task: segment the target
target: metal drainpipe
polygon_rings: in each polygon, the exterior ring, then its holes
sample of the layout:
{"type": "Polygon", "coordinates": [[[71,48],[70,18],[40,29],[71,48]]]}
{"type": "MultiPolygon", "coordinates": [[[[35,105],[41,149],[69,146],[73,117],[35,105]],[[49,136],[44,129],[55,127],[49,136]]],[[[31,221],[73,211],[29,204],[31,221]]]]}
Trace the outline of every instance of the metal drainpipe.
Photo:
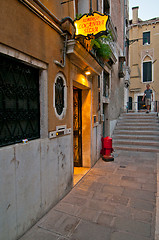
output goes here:
{"type": "Polygon", "coordinates": [[[124,43],[122,44],[124,44],[123,55],[125,56],[126,51],[125,46],[125,39],[126,33],[125,35],[126,21],[126,0],[124,0],[124,27],[123,31],[124,29],[123,35],[123,39],[124,43]]]}
{"type": "Polygon", "coordinates": [[[67,44],[67,40],[68,38],[66,33],[65,35],[65,39],[63,53],[63,63],[60,62],[56,60],[54,60],[54,63],[59,66],[63,68],[65,67],[66,59],[66,54],[67,44]]]}
{"type": "MultiPolygon", "coordinates": [[[[69,21],[75,29],[74,22],[71,17],[68,16],[64,18],[61,20],[59,19],[48,9],[38,0],[34,0],[35,3],[50,16],[57,24],[61,25],[67,21],[69,21]]],[[[36,9],[36,12],[40,12],[39,11],[34,5],[29,2],[31,1],[25,0],[18,0],[29,7],[31,6],[32,9],[36,9]]],[[[40,14],[43,15],[43,13],[40,14]]],[[[46,15],[45,18],[47,18],[46,15]]]]}
{"type": "Polygon", "coordinates": [[[39,10],[32,4],[31,5],[30,1],[26,0],[17,0],[22,3],[35,14],[48,24],[55,29],[58,33],[63,34],[63,31],[53,22],[49,20],[51,19],[49,19],[39,10]]]}
{"type": "Polygon", "coordinates": [[[38,0],[34,0],[35,3],[39,6],[48,14],[53,18],[56,23],[60,24],[61,23],[59,19],[51,12],[50,11],[48,8],[46,8],[44,4],[43,4],[38,0]]]}
{"type": "MultiPolygon", "coordinates": [[[[39,0],[34,0],[34,2],[38,5],[52,17],[55,22],[61,25],[62,24],[67,21],[69,21],[74,27],[73,21],[70,17],[66,17],[61,20],[60,20],[47,9],[39,0]]],[[[63,53],[63,60],[64,61],[60,62],[56,60],[54,60],[54,63],[59,66],[63,68],[65,67],[66,59],[66,55],[67,41],[68,38],[66,33],[65,35],[62,30],[57,26],[54,24],[54,27],[59,31],[57,32],[61,33],[61,36],[65,36],[65,39],[63,53]]],[[[27,5],[30,9],[31,10],[32,10],[40,15],[49,22],[49,19],[42,14],[39,10],[28,1],[26,0],[18,0],[21,2],[25,4],[27,4],[27,5]]],[[[53,26],[53,23],[51,23],[52,24],[53,26]]]]}
{"type": "Polygon", "coordinates": [[[74,27],[73,21],[71,17],[66,17],[61,20],[56,17],[49,9],[44,6],[46,5],[44,5],[38,0],[34,0],[34,1],[37,5],[41,7],[41,9],[43,9],[46,13],[50,15],[55,22],[60,25],[67,21],[69,21],[74,27]]]}

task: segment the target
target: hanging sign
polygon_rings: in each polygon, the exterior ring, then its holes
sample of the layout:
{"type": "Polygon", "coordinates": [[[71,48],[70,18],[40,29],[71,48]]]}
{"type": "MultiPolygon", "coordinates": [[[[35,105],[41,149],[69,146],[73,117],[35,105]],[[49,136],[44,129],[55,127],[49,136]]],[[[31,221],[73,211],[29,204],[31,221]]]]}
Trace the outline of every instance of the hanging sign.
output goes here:
{"type": "Polygon", "coordinates": [[[76,38],[80,37],[84,37],[88,39],[90,39],[93,35],[96,38],[102,35],[107,35],[107,29],[108,15],[102,14],[98,12],[94,12],[90,14],[83,14],[79,19],[75,19],[74,24],[76,30],[75,35],[76,38]]]}

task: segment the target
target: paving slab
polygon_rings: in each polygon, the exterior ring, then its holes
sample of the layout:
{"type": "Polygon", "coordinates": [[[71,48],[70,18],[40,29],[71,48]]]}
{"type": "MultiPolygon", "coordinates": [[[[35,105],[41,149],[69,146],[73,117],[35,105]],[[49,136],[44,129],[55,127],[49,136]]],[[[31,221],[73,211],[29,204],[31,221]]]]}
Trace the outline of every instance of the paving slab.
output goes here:
{"type": "Polygon", "coordinates": [[[149,153],[117,151],[115,159],[113,162],[104,162],[101,158],[96,164],[73,188],[71,191],[30,230],[20,239],[23,240],[33,240],[37,239],[54,240],[155,240],[159,240],[159,229],[157,225],[155,235],[155,223],[159,224],[159,215],[158,210],[156,216],[156,208],[159,209],[156,203],[159,205],[159,193],[157,192],[159,180],[159,176],[157,179],[157,174],[159,171],[159,161],[158,164],[158,172],[157,169],[157,153],[149,153]]]}
{"type": "Polygon", "coordinates": [[[33,227],[30,231],[28,231],[22,239],[25,240],[34,240],[32,239],[37,240],[35,239],[40,240],[57,240],[59,239],[59,235],[56,234],[44,229],[40,228],[37,226],[33,227]]]}
{"type": "Polygon", "coordinates": [[[114,224],[114,228],[117,230],[128,232],[136,235],[147,237],[151,237],[151,225],[150,223],[140,222],[142,221],[137,221],[127,217],[123,218],[124,217],[117,217],[115,220],[114,224]]]}
{"type": "Polygon", "coordinates": [[[111,239],[109,240],[149,240],[149,238],[146,238],[142,236],[137,236],[136,234],[132,234],[127,232],[122,232],[116,231],[118,232],[113,232],[111,236],[111,239]]]}
{"type": "Polygon", "coordinates": [[[130,202],[130,207],[133,208],[140,210],[144,210],[149,212],[153,212],[153,211],[155,207],[155,203],[151,201],[152,202],[148,201],[147,201],[139,199],[136,201],[136,199],[131,199],[130,202]]]}
{"type": "Polygon", "coordinates": [[[42,229],[47,230],[50,232],[51,232],[62,235],[62,236],[69,237],[74,230],[78,224],[80,220],[80,219],[65,213],[57,211],[53,209],[38,223],[38,227],[39,227],[42,229]]]}
{"type": "Polygon", "coordinates": [[[111,235],[111,229],[101,225],[90,222],[85,221],[81,221],[77,228],[75,230],[70,239],[71,240],[93,240],[91,239],[98,240],[105,240],[110,239],[111,235]]]}
{"type": "Polygon", "coordinates": [[[138,220],[142,222],[146,222],[151,223],[153,220],[153,216],[151,212],[143,211],[145,210],[140,210],[133,208],[131,210],[132,219],[138,220]]]}

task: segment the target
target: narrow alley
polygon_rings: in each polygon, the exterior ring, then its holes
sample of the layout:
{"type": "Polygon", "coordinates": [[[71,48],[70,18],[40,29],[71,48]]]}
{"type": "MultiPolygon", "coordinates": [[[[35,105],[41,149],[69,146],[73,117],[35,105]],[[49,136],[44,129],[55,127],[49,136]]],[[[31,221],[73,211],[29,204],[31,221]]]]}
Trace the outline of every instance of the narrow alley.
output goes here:
{"type": "Polygon", "coordinates": [[[126,0],[0,0],[0,131],[0,240],[159,240],[159,82],[158,78],[159,64],[159,15],[155,10],[159,8],[159,1],[154,0],[150,10],[150,1],[126,0]]]}
{"type": "Polygon", "coordinates": [[[155,240],[155,224],[156,220],[155,215],[156,211],[157,173],[157,153],[128,151],[122,151],[118,150],[115,154],[115,158],[113,162],[106,162],[101,159],[95,165],[75,186],[68,195],[64,198],[52,209],[29,231],[20,240],[33,240],[37,239],[54,240],[62,240],[66,239],[73,240],[119,240],[155,240]]]}

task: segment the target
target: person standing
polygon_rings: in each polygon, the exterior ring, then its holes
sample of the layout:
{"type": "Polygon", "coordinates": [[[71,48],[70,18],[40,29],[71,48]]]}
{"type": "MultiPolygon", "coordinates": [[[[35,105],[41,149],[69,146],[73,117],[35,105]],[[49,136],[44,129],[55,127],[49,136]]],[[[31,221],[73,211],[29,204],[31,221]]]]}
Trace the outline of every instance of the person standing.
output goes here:
{"type": "Polygon", "coordinates": [[[145,97],[145,104],[147,109],[146,113],[149,113],[151,103],[151,99],[153,102],[153,93],[151,88],[150,90],[150,86],[148,83],[146,86],[146,90],[144,91],[144,95],[142,99],[143,102],[145,97]]]}

